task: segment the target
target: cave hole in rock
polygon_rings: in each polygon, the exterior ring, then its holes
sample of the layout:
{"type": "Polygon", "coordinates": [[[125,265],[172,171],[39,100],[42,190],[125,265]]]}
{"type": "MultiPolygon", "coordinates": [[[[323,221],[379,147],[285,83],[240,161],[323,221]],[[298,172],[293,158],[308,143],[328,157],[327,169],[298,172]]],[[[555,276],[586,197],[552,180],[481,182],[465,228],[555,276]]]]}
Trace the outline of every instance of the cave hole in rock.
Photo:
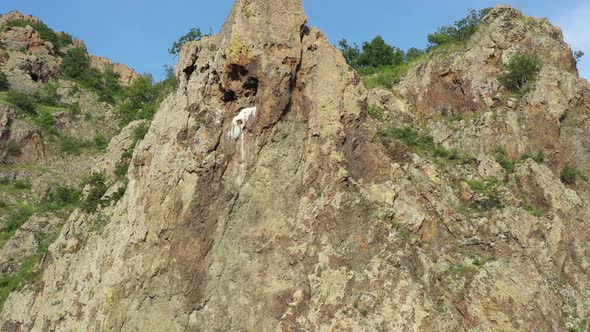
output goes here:
{"type": "Polygon", "coordinates": [[[247,97],[256,96],[258,91],[259,81],[257,78],[252,77],[248,77],[245,82],[244,81],[243,88],[247,91],[245,95],[247,97]]]}
{"type": "Polygon", "coordinates": [[[30,73],[30,77],[33,81],[38,82],[40,77],[35,73],[30,73]]]}
{"type": "Polygon", "coordinates": [[[226,102],[226,103],[235,101],[237,98],[237,96],[235,92],[231,90],[227,90],[229,91],[224,91],[223,97],[223,101],[226,102]]]}
{"type": "Polygon", "coordinates": [[[249,73],[247,69],[243,66],[238,64],[231,64],[229,68],[228,77],[233,81],[241,80],[241,78],[245,76],[249,73]]]}
{"type": "Polygon", "coordinates": [[[189,66],[182,70],[186,74],[187,80],[191,78],[190,77],[196,69],[196,65],[192,64],[194,65],[189,66]]]}

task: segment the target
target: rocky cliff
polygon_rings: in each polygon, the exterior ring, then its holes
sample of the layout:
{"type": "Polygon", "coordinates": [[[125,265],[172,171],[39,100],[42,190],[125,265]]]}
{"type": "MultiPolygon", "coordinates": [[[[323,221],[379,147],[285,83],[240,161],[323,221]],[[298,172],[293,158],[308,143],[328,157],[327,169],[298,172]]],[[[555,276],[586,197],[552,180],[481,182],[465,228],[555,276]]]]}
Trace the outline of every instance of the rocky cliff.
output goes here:
{"type": "MultiPolygon", "coordinates": [[[[581,175],[571,182],[559,177],[565,163],[583,171],[588,168],[589,91],[587,82],[578,77],[570,50],[557,29],[544,20],[526,17],[510,7],[498,7],[489,13],[481,27],[464,48],[450,52],[435,52],[412,67],[401,83],[390,90],[366,91],[357,75],[320,31],[309,27],[300,1],[237,1],[220,33],[183,46],[176,72],[180,87],[161,105],[145,137],[133,150],[124,193],[115,204],[103,204],[94,212],[75,210],[38,266],[39,278],[11,293],[0,316],[4,331],[83,331],[87,330],[204,331],[330,330],[359,331],[559,331],[584,328],[590,314],[588,181],[581,175]],[[499,63],[522,49],[534,49],[545,63],[535,87],[525,96],[510,96],[497,81],[499,63]],[[374,119],[367,116],[368,107],[378,107],[385,115],[374,119]],[[543,150],[546,159],[531,155],[543,150]]],[[[111,174],[114,160],[123,159],[136,122],[115,137],[93,171],[111,174]]],[[[123,185],[118,181],[103,194],[108,198],[123,185]]]]}
{"type": "Polygon", "coordinates": [[[10,292],[25,284],[34,284],[40,270],[38,264],[48,251],[48,247],[56,238],[78,199],[79,193],[77,189],[82,179],[89,175],[95,163],[94,158],[102,154],[110,139],[120,131],[114,102],[106,100],[97,89],[65,75],[62,67],[69,50],[76,48],[82,50],[83,59],[88,58],[88,70],[95,73],[94,78],[100,80],[105,72],[113,73],[112,78],[118,77],[123,81],[114,84],[127,84],[140,76],[127,66],[113,64],[106,60],[101,60],[102,66],[92,64],[83,42],[72,38],[66,33],[54,32],[38,18],[14,12],[0,16],[0,308],[4,307],[5,301],[10,292]]]}

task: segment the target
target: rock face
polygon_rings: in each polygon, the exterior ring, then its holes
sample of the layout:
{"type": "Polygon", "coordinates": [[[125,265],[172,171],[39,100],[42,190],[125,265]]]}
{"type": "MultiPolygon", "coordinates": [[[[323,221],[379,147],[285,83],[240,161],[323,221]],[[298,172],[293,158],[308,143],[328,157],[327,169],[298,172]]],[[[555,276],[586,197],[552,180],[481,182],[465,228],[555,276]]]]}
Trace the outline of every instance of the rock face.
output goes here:
{"type": "Polygon", "coordinates": [[[570,46],[565,43],[560,29],[551,25],[548,20],[523,16],[518,10],[500,5],[486,16],[480,29],[462,51],[438,54],[433,60],[420,63],[411,70],[400,86],[401,94],[414,106],[413,113],[424,122],[434,118],[434,135],[437,142],[478,153],[482,152],[491,153],[498,146],[503,146],[509,155],[516,156],[529,152],[546,151],[549,166],[560,170],[567,162],[583,169],[590,169],[589,137],[581,128],[590,128],[588,116],[590,89],[587,81],[579,78],[570,46]],[[541,58],[543,65],[539,78],[531,92],[521,99],[516,98],[499,84],[497,77],[503,72],[499,64],[507,61],[513,54],[534,54],[541,58]],[[478,116],[451,129],[438,119],[453,116],[473,117],[478,116]]]}
{"type": "MultiPolygon", "coordinates": [[[[71,44],[59,49],[49,41],[44,40],[32,25],[44,23],[38,18],[16,12],[11,12],[0,17],[0,70],[7,76],[11,90],[26,94],[33,95],[29,99],[35,102],[33,96],[54,89],[55,91],[49,93],[55,104],[43,110],[51,114],[55,123],[54,128],[63,134],[79,140],[92,141],[96,136],[113,137],[119,129],[114,105],[104,102],[94,93],[79,84],[63,77],[61,68],[63,56],[69,48],[78,47],[87,50],[82,41],[74,39],[71,44]],[[16,21],[27,23],[24,27],[7,25],[7,23],[16,21]]],[[[14,105],[6,101],[4,93],[0,98],[0,162],[14,162],[24,164],[51,162],[60,157],[55,149],[47,146],[49,137],[38,125],[18,112],[14,105]]],[[[135,71],[124,65],[112,63],[109,59],[89,55],[95,68],[103,72],[110,68],[118,75],[122,86],[128,85],[140,76],[135,71]]]]}
{"type": "Polygon", "coordinates": [[[140,77],[140,76],[136,71],[129,67],[123,64],[117,63],[113,63],[111,60],[104,57],[91,56],[91,60],[92,66],[98,69],[103,72],[110,68],[114,72],[119,75],[119,83],[123,86],[128,86],[136,79],[140,77]]]}
{"type": "MultiPolygon", "coordinates": [[[[71,47],[77,47],[87,50],[85,45],[80,39],[74,39],[71,44],[60,48],[48,41],[43,40],[38,32],[30,25],[23,27],[8,27],[2,26],[11,21],[24,21],[39,24],[44,24],[39,18],[17,12],[11,12],[0,16],[0,25],[3,29],[0,33],[0,62],[3,72],[7,75],[12,86],[18,90],[35,91],[41,84],[49,82],[59,77],[61,73],[61,53],[65,54],[71,47]]],[[[126,65],[115,63],[103,57],[91,56],[91,65],[103,72],[109,68],[119,75],[119,80],[122,85],[126,86],[141,75],[126,65]]]]}
{"type": "MultiPolygon", "coordinates": [[[[64,77],[61,72],[62,55],[71,47],[86,48],[81,41],[76,40],[59,50],[48,39],[67,37],[61,33],[54,34],[37,18],[13,12],[0,17],[0,71],[8,77],[9,84],[8,91],[0,91],[0,310],[2,310],[9,292],[26,284],[37,284],[37,274],[46,255],[48,246],[55,240],[77,200],[78,189],[83,178],[87,177],[96,164],[94,158],[119,130],[119,118],[115,112],[115,105],[105,102],[95,91],[91,91],[81,81],[75,82],[64,77]],[[44,32],[43,39],[39,31],[44,32]]],[[[19,330],[18,324],[1,327],[9,331],[19,330]]]]}
{"type": "MultiPolygon", "coordinates": [[[[38,287],[26,287],[11,294],[0,317],[2,330],[226,331],[309,330],[494,331],[565,330],[590,315],[589,247],[589,197],[580,189],[566,187],[549,167],[529,159],[517,164],[513,173],[507,174],[483,148],[476,162],[446,166],[412,152],[397,141],[376,135],[375,122],[367,119],[367,93],[338,50],[316,29],[307,27],[301,1],[259,1],[237,0],[220,34],[184,46],[175,72],[180,82],[178,91],[163,102],[144,140],[133,150],[127,190],[120,201],[91,215],[78,210],[70,218],[43,262],[43,272],[38,287]]],[[[473,54],[474,64],[455,65],[463,70],[452,78],[436,73],[440,60],[434,59],[419,69],[432,73],[419,82],[412,71],[397,93],[371,92],[372,97],[391,108],[391,121],[401,123],[439,117],[437,102],[456,99],[454,81],[481,65],[473,54]]],[[[481,96],[480,100],[467,97],[455,106],[460,112],[486,113],[500,86],[482,75],[482,82],[470,84],[481,96]]],[[[503,29],[508,16],[517,27],[527,19],[510,8],[501,7],[492,12],[476,38],[486,38],[486,29],[503,29]]],[[[583,91],[571,62],[557,54],[546,62],[564,60],[567,68],[554,72],[583,91]]],[[[119,158],[129,139],[130,127],[112,142],[107,155],[119,158]]],[[[570,132],[587,140],[583,122],[574,121],[570,132]]],[[[539,109],[541,114],[563,114],[563,109],[539,109]]],[[[506,43],[518,43],[502,30],[498,31],[506,43]]],[[[589,110],[580,108],[578,118],[587,119],[589,110]]],[[[113,165],[104,159],[99,166],[109,171],[113,165]]],[[[549,84],[541,80],[532,96],[549,84]]],[[[558,30],[543,24],[549,35],[558,30]]]]}

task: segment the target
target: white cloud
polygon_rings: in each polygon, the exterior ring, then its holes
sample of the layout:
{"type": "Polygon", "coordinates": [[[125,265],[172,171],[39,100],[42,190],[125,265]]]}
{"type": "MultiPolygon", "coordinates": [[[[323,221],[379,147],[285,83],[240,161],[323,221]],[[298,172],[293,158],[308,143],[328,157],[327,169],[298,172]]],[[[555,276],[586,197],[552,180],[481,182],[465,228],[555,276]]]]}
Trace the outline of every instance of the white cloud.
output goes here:
{"type": "Polygon", "coordinates": [[[574,51],[580,50],[585,52],[586,54],[577,65],[581,76],[587,79],[590,79],[590,2],[585,2],[564,14],[557,17],[554,21],[554,23],[562,28],[566,42],[570,43],[574,51]]]}

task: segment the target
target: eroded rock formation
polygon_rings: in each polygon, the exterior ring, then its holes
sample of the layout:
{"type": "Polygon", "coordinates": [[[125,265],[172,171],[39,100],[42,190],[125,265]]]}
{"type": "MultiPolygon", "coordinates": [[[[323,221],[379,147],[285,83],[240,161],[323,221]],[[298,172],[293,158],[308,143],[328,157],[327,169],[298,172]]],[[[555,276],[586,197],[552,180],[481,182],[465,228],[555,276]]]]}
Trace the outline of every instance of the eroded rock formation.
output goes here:
{"type": "MultiPolygon", "coordinates": [[[[308,26],[300,0],[270,1],[237,0],[220,34],[184,45],[175,73],[180,81],[178,91],[163,102],[144,139],[135,149],[128,174],[129,184],[121,201],[92,215],[76,210],[42,262],[43,273],[37,287],[26,287],[10,295],[1,316],[3,330],[227,331],[306,330],[500,331],[563,330],[589,315],[590,292],[588,276],[589,198],[582,187],[566,188],[555,170],[529,159],[517,164],[510,175],[482,148],[477,162],[447,166],[413,152],[398,141],[376,134],[375,122],[367,118],[367,93],[356,74],[321,32],[308,26]],[[544,210],[543,214],[526,212],[528,204],[544,210]],[[479,213],[460,208],[466,204],[479,208],[479,213]],[[478,179],[485,187],[472,185],[478,179]]],[[[508,49],[535,44],[547,65],[534,92],[520,103],[524,112],[559,120],[573,105],[579,112],[570,132],[583,140],[589,137],[583,131],[589,111],[582,104],[586,84],[579,79],[565,47],[557,30],[545,22],[524,17],[511,8],[500,7],[490,13],[462,60],[432,59],[408,75],[397,94],[373,92],[372,96],[391,110],[391,121],[399,125],[438,118],[446,100],[459,113],[486,114],[491,107],[503,107],[494,67],[508,49]],[[572,88],[549,107],[534,98],[552,98],[550,82],[557,78],[571,83],[572,88]],[[528,32],[506,26],[507,17],[514,28],[531,21],[540,36],[527,42],[528,32]],[[454,61],[452,66],[439,64],[443,61],[454,61]]],[[[559,143],[560,136],[529,137],[516,129],[511,133],[528,141],[521,150],[559,143]]],[[[112,141],[109,153],[119,158],[130,128],[112,141]]],[[[462,131],[455,131],[440,142],[467,149],[473,146],[469,139],[450,140],[462,131]]],[[[585,166],[583,150],[555,149],[585,166]]],[[[110,172],[113,164],[103,160],[98,167],[110,172]]],[[[491,136],[505,134],[491,126],[491,136]]]]}

